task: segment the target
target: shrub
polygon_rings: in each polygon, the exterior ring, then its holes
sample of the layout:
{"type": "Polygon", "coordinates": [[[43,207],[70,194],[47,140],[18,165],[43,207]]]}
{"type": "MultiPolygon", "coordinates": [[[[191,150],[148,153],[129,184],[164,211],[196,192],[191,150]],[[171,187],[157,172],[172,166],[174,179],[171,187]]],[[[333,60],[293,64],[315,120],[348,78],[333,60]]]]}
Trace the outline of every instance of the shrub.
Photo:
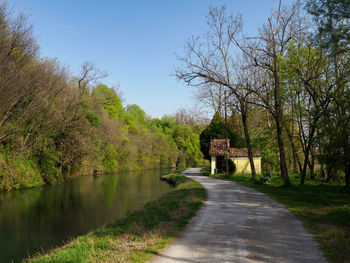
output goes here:
{"type": "MultiPolygon", "coordinates": [[[[220,172],[225,173],[226,171],[226,164],[225,157],[221,156],[220,156],[218,157],[217,158],[217,167],[220,172]]],[[[232,159],[228,159],[228,169],[229,175],[230,175],[234,174],[236,170],[236,166],[232,159]]]]}

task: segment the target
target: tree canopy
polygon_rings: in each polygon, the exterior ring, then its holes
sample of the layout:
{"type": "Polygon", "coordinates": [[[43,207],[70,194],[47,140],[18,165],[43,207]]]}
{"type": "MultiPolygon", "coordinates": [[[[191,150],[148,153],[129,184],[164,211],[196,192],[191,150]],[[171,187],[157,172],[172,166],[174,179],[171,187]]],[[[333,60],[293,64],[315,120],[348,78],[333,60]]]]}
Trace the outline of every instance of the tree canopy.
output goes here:
{"type": "MultiPolygon", "coordinates": [[[[225,124],[217,111],[214,115],[212,120],[209,126],[204,129],[200,135],[200,149],[206,159],[210,160],[209,152],[210,142],[211,139],[225,139],[225,124]]],[[[244,139],[236,132],[232,130],[232,129],[229,125],[228,128],[228,138],[230,141],[230,146],[233,147],[245,147],[244,139]]]]}

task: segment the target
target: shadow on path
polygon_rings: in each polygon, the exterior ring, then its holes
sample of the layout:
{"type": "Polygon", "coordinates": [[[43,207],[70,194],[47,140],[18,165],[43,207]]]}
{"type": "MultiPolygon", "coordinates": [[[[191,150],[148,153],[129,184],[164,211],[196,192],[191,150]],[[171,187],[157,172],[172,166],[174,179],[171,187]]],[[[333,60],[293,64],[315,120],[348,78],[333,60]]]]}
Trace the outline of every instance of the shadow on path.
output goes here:
{"type": "Polygon", "coordinates": [[[201,183],[207,190],[208,199],[186,228],[182,235],[170,247],[159,253],[154,262],[158,263],[163,262],[314,262],[321,263],[326,261],[312,236],[306,232],[301,223],[282,205],[261,193],[247,187],[230,182],[216,179],[201,175],[199,167],[184,171],[184,174],[201,183]]]}

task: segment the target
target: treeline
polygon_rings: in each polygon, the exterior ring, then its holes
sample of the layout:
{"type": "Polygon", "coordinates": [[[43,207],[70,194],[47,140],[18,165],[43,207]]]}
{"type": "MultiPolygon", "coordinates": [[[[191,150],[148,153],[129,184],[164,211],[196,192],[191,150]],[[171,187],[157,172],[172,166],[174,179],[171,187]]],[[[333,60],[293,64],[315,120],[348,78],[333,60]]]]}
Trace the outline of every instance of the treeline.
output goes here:
{"type": "Polygon", "coordinates": [[[199,147],[199,137],[202,127],[192,122],[185,123],[178,121],[176,117],[166,116],[160,119],[150,119],[145,113],[138,105],[130,105],[123,107],[122,102],[115,89],[95,83],[105,76],[104,72],[97,70],[92,63],[84,63],[79,77],[72,77],[67,69],[54,60],[39,57],[39,47],[33,36],[33,30],[24,15],[15,13],[4,4],[0,4],[0,190],[9,190],[61,182],[68,177],[81,174],[91,174],[95,171],[108,173],[123,170],[178,167],[197,164],[203,159],[199,147]]]}
{"type": "Polygon", "coordinates": [[[243,32],[242,16],[228,13],[225,7],[219,8],[210,8],[207,20],[209,29],[204,37],[194,37],[187,42],[185,56],[178,56],[183,64],[176,72],[177,78],[196,88],[197,98],[215,111],[221,112],[226,101],[234,113],[237,127],[245,137],[254,179],[255,175],[251,147],[259,147],[262,151],[263,167],[268,171],[277,170],[283,178],[285,184],[289,184],[289,173],[294,172],[300,174],[300,183],[303,184],[308,174],[312,180],[318,175],[327,181],[335,180],[345,182],[346,186],[350,187],[350,28],[350,6],[348,0],[309,0],[296,2],[292,5],[285,7],[279,0],[267,22],[260,27],[256,36],[249,36],[243,32]],[[225,99],[225,89],[228,95],[225,99]]]}

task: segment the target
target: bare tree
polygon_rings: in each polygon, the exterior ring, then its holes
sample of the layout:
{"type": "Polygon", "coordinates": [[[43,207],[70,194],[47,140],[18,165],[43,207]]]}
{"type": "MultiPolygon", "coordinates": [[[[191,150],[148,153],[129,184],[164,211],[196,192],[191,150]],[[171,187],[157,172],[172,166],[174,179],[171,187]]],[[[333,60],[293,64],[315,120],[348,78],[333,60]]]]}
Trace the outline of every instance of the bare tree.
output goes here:
{"type": "Polygon", "coordinates": [[[188,85],[198,87],[203,87],[203,85],[216,85],[224,87],[229,90],[234,99],[231,101],[240,112],[244,128],[252,174],[252,178],[256,180],[256,174],[253,159],[253,155],[247,125],[247,99],[249,94],[245,88],[246,83],[241,83],[248,79],[237,79],[237,74],[236,53],[237,49],[236,40],[241,33],[242,27],[241,15],[227,15],[225,6],[221,8],[210,8],[209,14],[207,20],[209,27],[209,31],[205,42],[201,42],[199,37],[193,37],[188,42],[185,50],[187,54],[183,57],[178,57],[179,60],[183,62],[184,66],[176,70],[176,77],[181,80],[185,81],[188,85]]]}
{"type": "Polygon", "coordinates": [[[254,103],[268,110],[275,120],[279,150],[279,154],[281,175],[285,184],[289,184],[289,177],[286,163],[285,150],[283,139],[283,131],[282,127],[283,121],[283,114],[285,102],[283,81],[281,79],[281,71],[282,67],[281,62],[288,54],[288,49],[293,40],[303,30],[303,20],[300,15],[300,11],[301,7],[299,2],[288,8],[282,8],[280,0],[278,4],[277,12],[273,11],[271,16],[268,20],[267,24],[263,25],[258,36],[256,37],[244,38],[249,40],[248,44],[237,41],[237,44],[244,53],[250,58],[252,66],[258,67],[265,72],[261,75],[261,80],[264,85],[253,86],[252,92],[254,92],[256,99],[254,103]]]}
{"type": "Polygon", "coordinates": [[[78,87],[79,87],[79,91],[82,96],[86,94],[87,92],[92,91],[91,86],[91,84],[95,83],[96,81],[104,78],[108,76],[107,72],[101,70],[96,67],[96,65],[92,62],[87,61],[82,64],[82,66],[80,76],[77,81],[78,87]]]}
{"type": "Polygon", "coordinates": [[[206,126],[210,123],[210,119],[206,118],[203,114],[201,110],[197,108],[188,109],[184,108],[181,108],[176,111],[175,116],[176,121],[181,124],[187,124],[193,126],[198,125],[202,126],[206,126]]]}
{"type": "Polygon", "coordinates": [[[210,113],[214,114],[215,112],[219,113],[221,117],[223,117],[224,107],[224,91],[225,87],[220,84],[214,83],[207,83],[200,86],[196,86],[194,90],[194,97],[197,102],[203,106],[203,108],[208,109],[210,113]]]}

